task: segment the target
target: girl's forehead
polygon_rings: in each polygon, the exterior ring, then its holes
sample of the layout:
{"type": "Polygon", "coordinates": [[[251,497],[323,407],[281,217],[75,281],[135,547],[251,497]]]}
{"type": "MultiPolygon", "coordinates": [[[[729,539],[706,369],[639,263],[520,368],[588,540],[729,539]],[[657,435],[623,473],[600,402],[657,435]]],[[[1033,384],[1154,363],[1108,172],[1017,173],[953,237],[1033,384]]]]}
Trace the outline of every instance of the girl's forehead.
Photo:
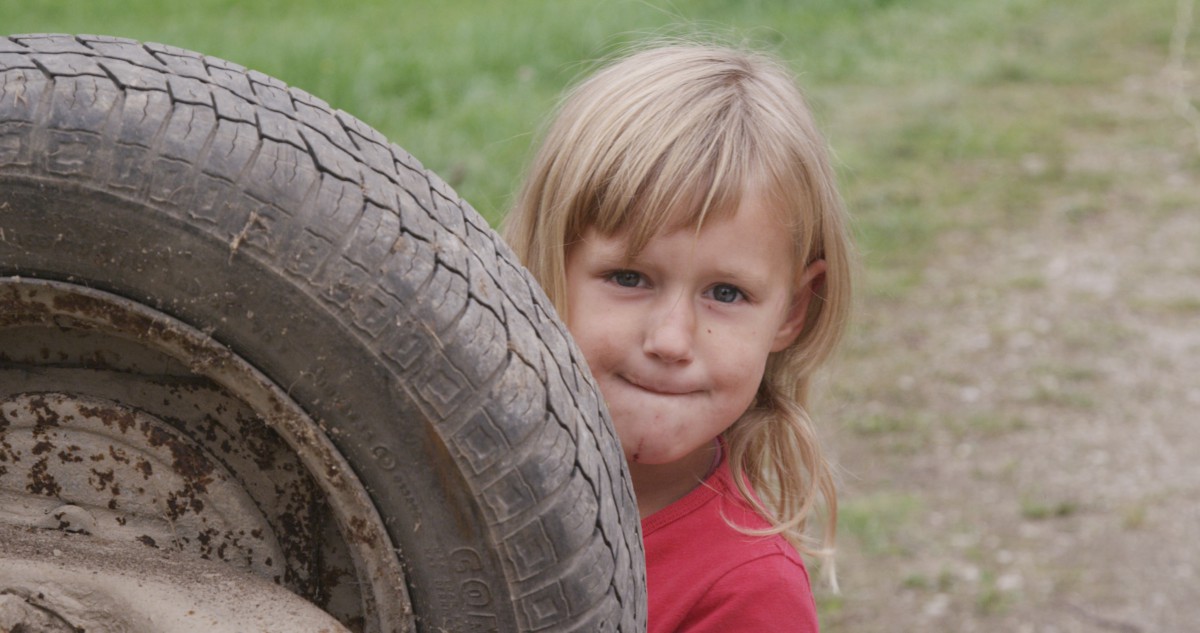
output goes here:
{"type": "Polygon", "coordinates": [[[672,212],[664,213],[652,218],[635,214],[627,214],[623,223],[613,225],[608,231],[599,226],[585,227],[580,236],[582,238],[590,231],[623,246],[625,260],[633,260],[653,240],[682,233],[691,233],[698,238],[703,232],[711,231],[720,232],[728,229],[727,224],[751,219],[766,222],[780,232],[788,234],[791,242],[796,240],[795,225],[780,203],[772,203],[773,197],[761,195],[758,191],[748,191],[742,196],[725,204],[711,206],[707,209],[699,205],[682,205],[672,212]]]}
{"type": "Polygon", "coordinates": [[[622,215],[611,234],[627,233],[649,236],[685,230],[699,231],[710,225],[747,216],[747,209],[766,214],[771,222],[777,222],[781,228],[795,224],[782,195],[756,183],[748,183],[738,187],[731,187],[713,192],[701,191],[690,191],[676,197],[675,203],[659,208],[651,208],[647,205],[632,209],[622,215]]]}

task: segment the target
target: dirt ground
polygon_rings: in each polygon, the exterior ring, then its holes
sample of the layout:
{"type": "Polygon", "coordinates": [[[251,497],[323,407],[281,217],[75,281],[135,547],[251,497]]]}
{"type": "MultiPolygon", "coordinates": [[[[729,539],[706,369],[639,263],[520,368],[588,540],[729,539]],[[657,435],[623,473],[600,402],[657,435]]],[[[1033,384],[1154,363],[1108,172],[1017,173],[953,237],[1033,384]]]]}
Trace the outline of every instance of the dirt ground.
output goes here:
{"type": "Polygon", "coordinates": [[[1070,181],[1095,183],[1036,201],[1036,218],[986,230],[950,230],[940,241],[918,288],[901,299],[866,298],[859,307],[861,317],[820,404],[834,423],[827,440],[842,470],[841,596],[818,589],[825,631],[1091,632],[1200,632],[1200,367],[1200,126],[1193,111],[1177,109],[1180,81],[1195,81],[1167,65],[1133,76],[1080,104],[1120,121],[1109,129],[1071,133],[1061,161],[1030,155],[1020,165],[1030,179],[1059,167],[1070,181]]]}

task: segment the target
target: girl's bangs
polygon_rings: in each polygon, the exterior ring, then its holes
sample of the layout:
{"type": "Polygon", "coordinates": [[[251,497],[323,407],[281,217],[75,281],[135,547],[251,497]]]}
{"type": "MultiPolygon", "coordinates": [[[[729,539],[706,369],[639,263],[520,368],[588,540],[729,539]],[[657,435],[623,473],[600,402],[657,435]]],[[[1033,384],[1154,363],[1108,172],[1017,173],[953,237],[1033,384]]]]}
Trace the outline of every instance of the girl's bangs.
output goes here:
{"type": "Polygon", "coordinates": [[[628,243],[627,257],[632,258],[656,235],[690,228],[699,232],[707,221],[724,219],[736,213],[751,183],[751,177],[760,161],[747,159],[756,152],[731,142],[730,134],[722,134],[719,138],[706,144],[692,143],[679,139],[658,156],[648,169],[637,169],[635,161],[626,161],[609,182],[631,184],[619,192],[609,188],[607,194],[595,200],[594,215],[587,225],[605,235],[623,235],[628,243]]]}

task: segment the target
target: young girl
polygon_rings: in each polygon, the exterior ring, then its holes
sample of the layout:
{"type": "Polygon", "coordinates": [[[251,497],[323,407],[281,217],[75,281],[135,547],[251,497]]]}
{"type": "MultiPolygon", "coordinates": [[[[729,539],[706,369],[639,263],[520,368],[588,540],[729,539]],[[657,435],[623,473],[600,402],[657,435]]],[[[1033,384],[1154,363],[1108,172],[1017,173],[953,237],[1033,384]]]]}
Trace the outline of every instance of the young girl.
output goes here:
{"type": "Polygon", "coordinates": [[[607,404],[627,458],[641,515],[646,554],[650,631],[817,631],[817,620],[809,578],[799,554],[831,555],[836,519],[835,486],[805,408],[810,377],[835,348],[848,316],[851,244],[825,145],[791,76],[778,64],[757,54],[703,45],[683,45],[644,50],[602,70],[570,92],[548,132],[505,228],[507,239],[555,303],[586,359],[607,404]],[[821,496],[827,509],[823,547],[811,543],[804,530],[821,496]]]}

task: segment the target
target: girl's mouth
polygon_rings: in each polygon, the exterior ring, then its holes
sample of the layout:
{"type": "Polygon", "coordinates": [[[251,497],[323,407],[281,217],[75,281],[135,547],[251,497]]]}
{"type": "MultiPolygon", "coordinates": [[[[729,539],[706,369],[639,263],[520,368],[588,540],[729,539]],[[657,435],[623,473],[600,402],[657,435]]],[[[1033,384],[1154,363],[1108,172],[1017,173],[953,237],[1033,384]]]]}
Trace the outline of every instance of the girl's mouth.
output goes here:
{"type": "Polygon", "coordinates": [[[629,384],[639,389],[656,395],[671,396],[678,396],[687,395],[697,390],[684,386],[677,386],[640,380],[624,375],[617,376],[629,384]]]}

